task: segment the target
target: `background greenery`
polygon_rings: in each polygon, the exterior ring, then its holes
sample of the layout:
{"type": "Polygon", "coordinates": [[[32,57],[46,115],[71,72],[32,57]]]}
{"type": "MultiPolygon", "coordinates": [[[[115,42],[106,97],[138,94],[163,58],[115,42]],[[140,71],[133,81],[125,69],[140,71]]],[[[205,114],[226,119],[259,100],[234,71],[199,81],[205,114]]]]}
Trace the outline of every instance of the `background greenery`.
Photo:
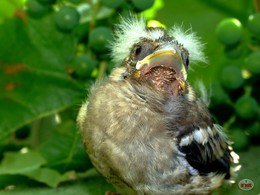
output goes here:
{"type": "MultiPolygon", "coordinates": [[[[259,34],[255,32],[248,26],[249,16],[259,12],[259,1],[241,0],[232,1],[216,0],[184,0],[180,1],[160,0],[149,0],[145,1],[133,0],[22,0],[0,0],[0,7],[0,131],[0,194],[92,194],[97,195],[113,189],[93,168],[82,146],[81,138],[76,127],[75,120],[80,105],[87,97],[87,89],[96,79],[100,79],[110,72],[115,65],[110,62],[109,52],[105,46],[112,35],[113,25],[118,22],[118,14],[125,16],[131,11],[144,16],[149,20],[155,19],[163,24],[168,28],[177,23],[188,29],[192,26],[192,30],[197,33],[205,43],[205,52],[208,57],[208,64],[194,65],[189,73],[189,81],[197,87],[197,80],[202,80],[212,96],[210,107],[214,118],[227,129],[228,133],[234,141],[234,147],[240,156],[242,168],[238,176],[238,181],[246,178],[254,181],[255,187],[249,191],[241,191],[235,183],[232,187],[226,186],[214,194],[260,194],[260,180],[258,176],[260,172],[258,155],[259,151],[258,141],[260,136],[259,113],[259,68],[253,71],[247,66],[248,56],[259,51],[259,34]],[[227,35],[219,34],[220,23],[230,18],[236,18],[242,25],[230,29],[233,33],[231,39],[238,33],[238,39],[231,46],[220,41],[227,35]],[[245,96],[252,98],[255,102],[248,101],[243,105],[237,103],[240,98],[245,96]],[[239,72],[231,70],[232,74],[225,69],[231,65],[239,72]]],[[[251,63],[259,67],[259,56],[251,63]]]]}

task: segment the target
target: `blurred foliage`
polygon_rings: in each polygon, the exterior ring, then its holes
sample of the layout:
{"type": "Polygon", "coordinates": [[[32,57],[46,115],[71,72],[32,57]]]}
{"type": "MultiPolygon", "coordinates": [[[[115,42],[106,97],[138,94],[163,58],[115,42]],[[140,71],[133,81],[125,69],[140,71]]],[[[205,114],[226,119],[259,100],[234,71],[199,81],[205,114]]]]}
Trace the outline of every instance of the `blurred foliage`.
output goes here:
{"type": "MultiPolygon", "coordinates": [[[[132,0],[0,0],[0,101],[0,194],[102,194],[113,189],[94,169],[84,150],[75,122],[78,109],[81,103],[87,96],[87,90],[91,84],[107,75],[115,65],[111,61],[107,45],[111,41],[114,24],[119,21],[119,14],[124,17],[131,12],[145,16],[149,21],[149,27],[158,24],[169,28],[175,23],[182,24],[185,29],[192,27],[193,31],[197,33],[205,43],[205,52],[208,57],[209,65],[202,64],[192,67],[189,76],[189,81],[195,85],[197,80],[201,80],[206,84],[212,98],[210,108],[215,119],[226,128],[234,141],[234,147],[238,150],[247,150],[251,144],[258,144],[260,136],[260,111],[259,106],[260,94],[258,89],[260,68],[259,60],[260,42],[260,33],[259,1],[240,0],[234,1],[215,0],[177,1],[150,0],[144,1],[132,0]]],[[[236,188],[229,194],[240,194],[236,188]]]]}

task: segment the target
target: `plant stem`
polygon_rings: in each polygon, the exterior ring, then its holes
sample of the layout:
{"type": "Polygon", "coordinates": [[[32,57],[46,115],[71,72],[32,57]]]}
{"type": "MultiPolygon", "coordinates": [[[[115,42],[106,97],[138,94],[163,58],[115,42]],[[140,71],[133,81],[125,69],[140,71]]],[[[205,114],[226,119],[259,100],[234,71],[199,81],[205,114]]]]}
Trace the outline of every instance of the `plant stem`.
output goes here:
{"type": "Polygon", "coordinates": [[[107,66],[107,62],[105,61],[101,61],[100,64],[99,70],[98,71],[97,80],[102,80],[100,79],[104,78],[107,66]]]}
{"type": "Polygon", "coordinates": [[[92,6],[91,4],[92,8],[91,18],[90,25],[90,30],[91,32],[94,28],[96,24],[96,17],[98,12],[100,8],[100,3],[94,0],[92,0],[92,6]]]}

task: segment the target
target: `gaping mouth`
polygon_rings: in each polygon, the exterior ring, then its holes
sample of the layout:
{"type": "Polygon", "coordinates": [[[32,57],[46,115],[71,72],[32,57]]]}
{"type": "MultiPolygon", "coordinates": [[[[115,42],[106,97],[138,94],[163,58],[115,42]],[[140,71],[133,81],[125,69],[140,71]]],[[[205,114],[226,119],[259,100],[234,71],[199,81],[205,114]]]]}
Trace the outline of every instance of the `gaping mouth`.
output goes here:
{"type": "Polygon", "coordinates": [[[170,92],[175,95],[179,94],[180,90],[183,90],[184,86],[187,76],[186,70],[182,62],[181,56],[177,52],[173,50],[161,50],[163,51],[158,51],[149,55],[142,60],[137,62],[136,67],[138,73],[138,77],[143,81],[148,81],[154,85],[158,89],[162,91],[166,91],[170,92]]]}
{"type": "Polygon", "coordinates": [[[187,75],[186,70],[182,62],[181,56],[175,51],[173,50],[161,50],[163,51],[158,51],[149,55],[142,60],[137,62],[136,67],[137,70],[139,70],[145,75],[154,69],[157,70],[159,69],[166,70],[166,69],[176,74],[176,78],[182,79],[185,80],[187,79],[187,75]]]}

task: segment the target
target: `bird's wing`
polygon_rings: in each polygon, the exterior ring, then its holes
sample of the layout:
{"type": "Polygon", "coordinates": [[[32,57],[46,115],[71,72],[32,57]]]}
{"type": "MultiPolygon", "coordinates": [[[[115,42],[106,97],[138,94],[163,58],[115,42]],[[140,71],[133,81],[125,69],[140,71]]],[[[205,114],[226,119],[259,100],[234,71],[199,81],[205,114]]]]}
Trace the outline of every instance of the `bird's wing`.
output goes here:
{"type": "Polygon", "coordinates": [[[226,174],[226,178],[230,178],[230,172],[229,174],[231,159],[230,152],[230,148],[226,137],[223,132],[220,126],[214,124],[213,126],[205,129],[200,128],[192,131],[188,134],[179,138],[179,143],[178,147],[180,152],[180,160],[186,160],[185,164],[189,165],[191,170],[193,170],[193,173],[197,173],[201,175],[206,175],[209,173],[213,172],[226,174]]]}

